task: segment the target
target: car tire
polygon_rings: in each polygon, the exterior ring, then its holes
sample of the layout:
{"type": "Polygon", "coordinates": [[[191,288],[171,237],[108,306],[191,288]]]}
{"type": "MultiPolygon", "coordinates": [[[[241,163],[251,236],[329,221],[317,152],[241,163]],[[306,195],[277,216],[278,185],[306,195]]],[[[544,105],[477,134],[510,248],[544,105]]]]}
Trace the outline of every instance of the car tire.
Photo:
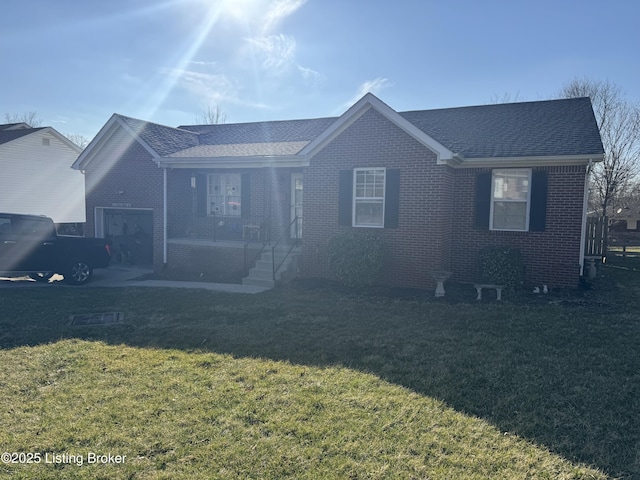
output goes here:
{"type": "Polygon", "coordinates": [[[93,269],[91,265],[87,262],[83,260],[77,260],[71,264],[68,270],[64,276],[64,280],[68,283],[72,285],[83,285],[89,282],[93,275],[93,269]]]}
{"type": "Polygon", "coordinates": [[[51,278],[54,274],[54,272],[35,272],[29,274],[29,277],[37,282],[44,283],[48,283],[51,278]]]}

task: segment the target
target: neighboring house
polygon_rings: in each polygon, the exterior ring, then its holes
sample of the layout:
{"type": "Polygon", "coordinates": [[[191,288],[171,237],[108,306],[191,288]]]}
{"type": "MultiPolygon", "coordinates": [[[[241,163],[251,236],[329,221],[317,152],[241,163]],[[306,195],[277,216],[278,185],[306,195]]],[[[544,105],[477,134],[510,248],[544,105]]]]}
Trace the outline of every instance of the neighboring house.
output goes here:
{"type": "Polygon", "coordinates": [[[83,150],[51,127],[33,128],[24,123],[0,125],[0,211],[14,213],[45,215],[51,217],[56,224],[85,223],[85,178],[70,167],[83,150]]]}
{"type": "Polygon", "coordinates": [[[133,225],[148,239],[148,257],[154,264],[243,272],[244,246],[252,241],[301,236],[300,275],[307,277],[330,277],[326,247],[331,238],[342,231],[373,230],[383,236],[387,254],[383,282],[391,285],[424,288],[434,286],[430,271],[450,270],[458,281],[475,281],[478,252],[489,245],[518,247],[524,256],[528,282],[553,286],[577,286],[582,266],[589,164],[602,160],[603,148],[589,98],[584,98],[405,112],[397,112],[369,93],[339,117],[256,123],[167,127],[114,114],[73,165],[85,172],[87,185],[87,230],[98,236],[130,236],[133,225]]]}

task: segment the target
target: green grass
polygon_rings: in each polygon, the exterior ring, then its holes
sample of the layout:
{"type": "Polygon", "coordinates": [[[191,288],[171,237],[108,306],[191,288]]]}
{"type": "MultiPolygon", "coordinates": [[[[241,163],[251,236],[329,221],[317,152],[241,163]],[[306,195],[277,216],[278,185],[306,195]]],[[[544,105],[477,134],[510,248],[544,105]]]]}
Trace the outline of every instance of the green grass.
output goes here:
{"type": "Polygon", "coordinates": [[[444,302],[413,292],[349,292],[330,286],[300,284],[254,296],[228,295],[202,291],[139,289],[102,289],[57,287],[0,290],[0,450],[85,455],[89,452],[128,456],[122,465],[0,465],[0,477],[23,478],[571,478],[640,477],[640,359],[637,353],[640,337],[640,273],[632,263],[612,264],[604,271],[604,276],[590,291],[519,297],[503,303],[473,301],[475,291],[453,289],[444,302]],[[123,325],[77,327],[69,324],[72,313],[124,311],[123,325]]]}

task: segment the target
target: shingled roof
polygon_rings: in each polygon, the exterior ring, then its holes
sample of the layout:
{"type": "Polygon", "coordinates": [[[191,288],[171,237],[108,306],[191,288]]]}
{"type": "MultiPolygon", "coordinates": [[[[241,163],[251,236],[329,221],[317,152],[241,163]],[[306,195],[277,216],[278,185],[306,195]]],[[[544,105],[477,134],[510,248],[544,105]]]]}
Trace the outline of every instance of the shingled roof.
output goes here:
{"type": "Polygon", "coordinates": [[[306,145],[330,126],[337,118],[321,118],[315,119],[228,124],[182,126],[178,128],[195,132],[199,135],[199,145],[180,152],[173,153],[171,157],[221,157],[244,156],[276,156],[295,155],[306,145]]]}
{"type": "Polygon", "coordinates": [[[199,140],[198,135],[190,131],[179,129],[120,115],[118,115],[120,120],[160,156],[167,156],[173,153],[193,147],[199,144],[199,140]]]}
{"type": "Polygon", "coordinates": [[[486,158],[580,155],[603,154],[603,148],[589,97],[568,99],[477,106],[399,113],[407,120],[454,152],[465,158],[486,158]]]}
{"type": "MultiPolygon", "coordinates": [[[[590,99],[580,98],[464,107],[403,112],[398,114],[462,158],[499,158],[596,155],[604,153],[590,99]]],[[[336,117],[315,119],[233,124],[182,126],[178,128],[198,134],[198,145],[184,150],[171,152],[171,157],[225,156],[294,155],[336,121],[336,117]]]]}
{"type": "MultiPolygon", "coordinates": [[[[356,105],[368,102],[375,108],[382,108],[389,119],[396,119],[396,124],[432,138],[459,159],[498,159],[602,156],[603,149],[590,98],[581,98],[462,107],[443,109],[412,111],[397,113],[369,94],[356,105]]],[[[200,163],[208,159],[262,157],[295,158],[308,145],[318,141],[340,122],[345,120],[345,114],[341,117],[229,124],[201,125],[187,125],[174,128],[115,114],[114,119],[133,133],[167,164],[193,159],[200,163]]],[[[22,133],[18,130],[6,132],[13,135],[22,133]]],[[[79,166],[83,154],[74,165],[79,166]]],[[[4,133],[0,129],[0,140],[4,133]]]]}
{"type": "Polygon", "coordinates": [[[17,124],[5,124],[0,126],[0,145],[4,144],[43,129],[44,128],[23,128],[15,129],[9,128],[17,124]]]}

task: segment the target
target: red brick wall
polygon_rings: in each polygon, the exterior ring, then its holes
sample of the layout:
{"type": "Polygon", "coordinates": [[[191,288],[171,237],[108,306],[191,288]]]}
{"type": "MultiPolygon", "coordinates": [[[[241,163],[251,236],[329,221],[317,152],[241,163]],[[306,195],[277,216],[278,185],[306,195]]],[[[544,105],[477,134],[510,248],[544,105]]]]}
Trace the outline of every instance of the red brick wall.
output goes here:
{"type": "Polygon", "coordinates": [[[400,168],[400,200],[399,229],[372,229],[384,238],[387,256],[382,284],[432,289],[435,284],[427,272],[437,269],[448,269],[454,272],[454,281],[477,281],[477,258],[479,250],[490,245],[517,247],[521,249],[527,268],[527,282],[538,285],[546,284],[550,287],[576,286],[578,282],[585,166],[548,167],[548,190],[546,228],[544,232],[493,232],[476,230],[474,224],[475,182],[478,169],[456,169],[436,164],[435,155],[375,111],[370,110],[342,133],[311,160],[311,165],[305,169],[303,242],[304,250],[301,270],[304,276],[331,278],[326,250],[330,238],[343,231],[355,229],[338,225],[338,199],[339,171],[359,167],[400,168]]]}
{"type": "MultiPolygon", "coordinates": [[[[193,245],[169,242],[168,247],[169,267],[179,270],[204,274],[208,278],[217,281],[239,281],[244,275],[244,249],[242,243],[236,247],[223,247],[211,245],[193,245]]],[[[255,250],[250,250],[248,255],[255,254],[255,250]]]]}
{"type": "Polygon", "coordinates": [[[584,186],[586,170],[584,166],[544,167],[548,175],[547,210],[545,232],[501,232],[476,229],[474,225],[474,211],[476,175],[484,170],[472,169],[460,169],[455,172],[454,219],[452,235],[452,268],[456,275],[456,280],[469,281],[477,280],[477,256],[480,249],[487,246],[509,246],[521,249],[526,265],[526,281],[534,285],[546,284],[550,287],[565,286],[575,287],[578,283],[579,277],[584,186]]]}
{"type": "Polygon", "coordinates": [[[449,268],[448,252],[451,227],[450,187],[453,182],[453,171],[448,167],[436,165],[436,155],[374,110],[369,110],[314,157],[304,173],[304,212],[302,272],[304,276],[317,277],[330,277],[326,249],[330,238],[343,231],[354,230],[371,230],[383,236],[387,254],[384,282],[393,285],[423,288],[435,285],[428,272],[433,269],[449,268]],[[352,169],[357,167],[383,167],[400,169],[400,200],[399,227],[395,229],[367,229],[338,226],[338,193],[339,171],[352,169]]]}
{"type": "Polygon", "coordinates": [[[121,130],[116,132],[100,153],[100,158],[88,165],[85,171],[86,189],[87,222],[85,232],[87,236],[95,236],[95,207],[118,208],[113,206],[126,204],[127,208],[147,208],[153,210],[153,264],[161,264],[163,252],[162,246],[163,232],[163,171],[154,163],[150,154],[128,134],[121,130]]]}
{"type": "Polygon", "coordinates": [[[167,189],[167,231],[169,238],[176,237],[186,237],[188,230],[193,228],[196,210],[196,198],[195,190],[191,186],[192,171],[180,169],[173,170],[168,170],[167,189]]]}

